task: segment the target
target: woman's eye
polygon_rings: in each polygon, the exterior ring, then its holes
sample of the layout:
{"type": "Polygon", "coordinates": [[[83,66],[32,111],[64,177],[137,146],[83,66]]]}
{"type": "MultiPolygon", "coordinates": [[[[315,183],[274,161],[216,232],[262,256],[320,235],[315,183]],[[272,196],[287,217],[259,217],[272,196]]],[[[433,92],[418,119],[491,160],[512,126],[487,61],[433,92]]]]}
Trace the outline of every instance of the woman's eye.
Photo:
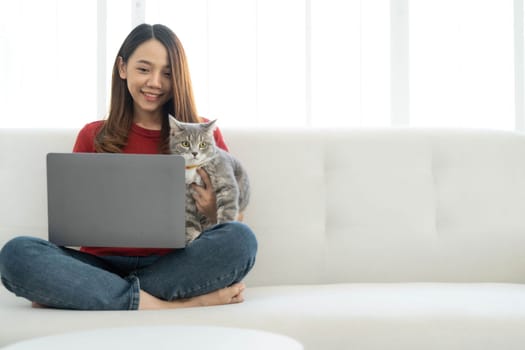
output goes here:
{"type": "Polygon", "coordinates": [[[188,141],[182,141],[181,144],[183,147],[188,148],[190,145],[188,141]]]}
{"type": "Polygon", "coordinates": [[[201,142],[199,146],[202,150],[203,149],[207,147],[207,143],[205,142],[201,142]]]}
{"type": "Polygon", "coordinates": [[[148,69],[146,68],[141,67],[137,68],[138,71],[142,73],[144,73],[148,72],[148,69]]]}
{"type": "Polygon", "coordinates": [[[163,74],[167,77],[171,77],[171,72],[166,72],[163,74]]]}

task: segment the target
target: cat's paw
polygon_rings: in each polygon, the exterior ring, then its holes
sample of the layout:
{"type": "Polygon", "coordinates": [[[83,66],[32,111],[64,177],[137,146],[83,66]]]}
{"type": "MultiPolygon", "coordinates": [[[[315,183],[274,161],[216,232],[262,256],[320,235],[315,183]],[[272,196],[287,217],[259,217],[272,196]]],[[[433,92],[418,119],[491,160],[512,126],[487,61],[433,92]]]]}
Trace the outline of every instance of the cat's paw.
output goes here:
{"type": "Polygon", "coordinates": [[[225,211],[223,210],[219,212],[217,216],[217,224],[227,223],[229,222],[236,221],[238,216],[238,211],[225,211]]]}
{"type": "Polygon", "coordinates": [[[204,186],[204,182],[199,174],[198,173],[193,182],[199,186],[204,186]]]}
{"type": "Polygon", "coordinates": [[[195,168],[191,168],[193,169],[187,169],[185,173],[185,183],[188,185],[194,183],[198,185],[202,186],[203,182],[200,176],[197,172],[197,169],[195,168]]]}
{"type": "Polygon", "coordinates": [[[198,229],[192,227],[188,227],[186,231],[186,243],[188,244],[197,238],[201,233],[201,231],[197,230],[198,229]]]}

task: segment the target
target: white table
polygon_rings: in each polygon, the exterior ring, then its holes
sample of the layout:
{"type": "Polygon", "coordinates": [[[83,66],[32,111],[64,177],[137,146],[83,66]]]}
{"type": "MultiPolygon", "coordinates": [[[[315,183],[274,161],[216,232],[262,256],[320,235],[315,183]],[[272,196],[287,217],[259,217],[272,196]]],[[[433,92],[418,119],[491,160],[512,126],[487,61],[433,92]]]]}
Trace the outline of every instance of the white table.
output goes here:
{"type": "Polygon", "coordinates": [[[146,326],[142,327],[108,328],[88,331],[74,332],[32,339],[12,344],[1,350],[45,350],[49,349],[58,350],[72,349],[79,350],[108,349],[116,350],[120,349],[135,350],[153,349],[158,350],[168,349],[213,350],[264,350],[302,350],[303,346],[292,338],[269,332],[247,329],[204,326],[146,326]]]}

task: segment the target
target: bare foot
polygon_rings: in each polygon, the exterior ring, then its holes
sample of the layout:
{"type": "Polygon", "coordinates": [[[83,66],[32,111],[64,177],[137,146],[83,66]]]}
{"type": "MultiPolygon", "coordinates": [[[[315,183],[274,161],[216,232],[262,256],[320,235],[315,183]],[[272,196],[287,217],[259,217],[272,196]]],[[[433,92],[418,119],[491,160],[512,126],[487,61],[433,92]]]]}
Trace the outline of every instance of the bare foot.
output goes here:
{"type": "Polygon", "coordinates": [[[162,300],[151,295],[141,290],[140,293],[139,310],[155,309],[178,308],[221,305],[239,303],[244,302],[243,293],[245,286],[243,283],[238,283],[231,286],[203,295],[192,298],[169,301],[162,300]]]}

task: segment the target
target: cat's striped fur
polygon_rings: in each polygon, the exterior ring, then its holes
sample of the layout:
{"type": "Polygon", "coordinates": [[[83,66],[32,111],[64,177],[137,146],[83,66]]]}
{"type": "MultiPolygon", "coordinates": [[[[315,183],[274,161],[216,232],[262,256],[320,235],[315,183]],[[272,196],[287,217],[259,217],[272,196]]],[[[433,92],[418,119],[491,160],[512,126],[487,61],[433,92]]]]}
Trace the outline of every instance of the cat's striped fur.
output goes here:
{"type": "Polygon", "coordinates": [[[250,195],[250,189],[249,180],[246,172],[238,160],[229,153],[216,146],[213,134],[215,121],[204,123],[183,123],[170,116],[170,149],[173,154],[182,155],[186,161],[186,239],[188,243],[198,237],[203,230],[210,226],[208,220],[197,211],[193,195],[192,183],[202,184],[202,180],[195,169],[202,167],[209,176],[216,195],[217,207],[217,224],[236,220],[239,213],[244,211],[248,204],[250,195]]]}

